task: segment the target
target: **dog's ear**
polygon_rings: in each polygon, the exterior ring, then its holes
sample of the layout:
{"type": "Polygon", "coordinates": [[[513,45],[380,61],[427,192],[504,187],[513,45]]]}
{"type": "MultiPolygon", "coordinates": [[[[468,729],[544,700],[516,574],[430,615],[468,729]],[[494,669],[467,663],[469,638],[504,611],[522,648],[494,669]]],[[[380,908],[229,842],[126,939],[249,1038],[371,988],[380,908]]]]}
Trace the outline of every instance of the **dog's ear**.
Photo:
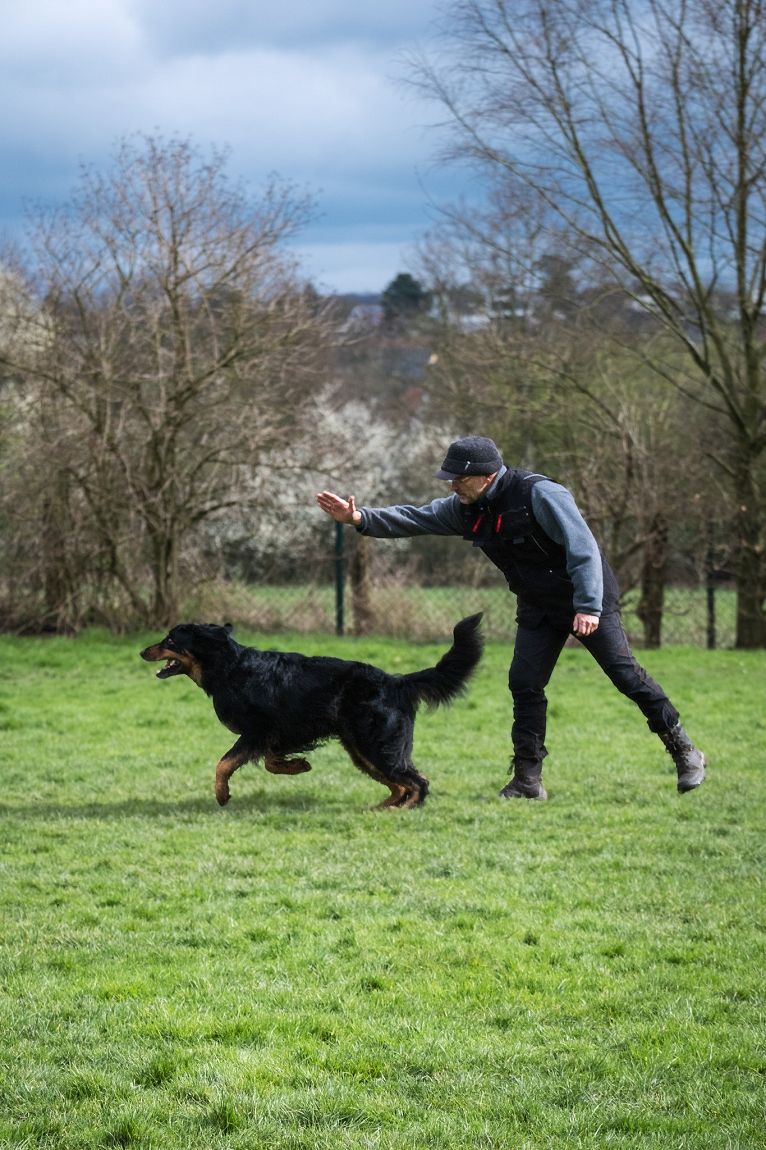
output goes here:
{"type": "Polygon", "coordinates": [[[227,623],[223,625],[217,624],[205,624],[205,631],[206,638],[216,643],[227,643],[232,630],[232,625],[227,623]]]}
{"type": "Polygon", "coordinates": [[[235,645],[235,641],[230,638],[230,628],[212,623],[193,623],[191,624],[182,624],[173,629],[172,635],[174,639],[183,650],[191,651],[214,650],[235,645]]]}

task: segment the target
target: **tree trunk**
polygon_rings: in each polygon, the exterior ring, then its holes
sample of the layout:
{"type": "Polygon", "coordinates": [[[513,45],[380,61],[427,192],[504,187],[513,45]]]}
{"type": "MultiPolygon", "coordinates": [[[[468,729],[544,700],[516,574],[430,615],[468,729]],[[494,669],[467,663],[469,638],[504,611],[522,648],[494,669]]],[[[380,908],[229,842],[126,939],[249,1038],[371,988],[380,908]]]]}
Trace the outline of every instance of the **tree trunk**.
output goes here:
{"type": "Polygon", "coordinates": [[[641,575],[641,593],[636,612],[644,627],[644,647],[657,650],[661,645],[661,634],[664,604],[664,594],[667,570],[668,525],[662,512],[656,512],[651,522],[648,537],[645,544],[641,575]]]}
{"type": "Polygon", "coordinates": [[[177,561],[178,544],[175,538],[162,535],[153,537],[151,544],[153,592],[150,623],[159,627],[170,627],[178,622],[179,596],[177,561]]]}
{"type": "Polygon", "coordinates": [[[734,475],[736,506],[736,536],[737,540],[736,581],[737,600],[735,645],[739,649],[757,649],[766,646],[766,615],[764,611],[764,598],[766,591],[764,576],[764,549],[762,535],[762,521],[754,478],[755,458],[747,445],[742,445],[734,475]]]}
{"type": "Polygon", "coordinates": [[[79,569],[71,564],[69,550],[71,540],[76,545],[75,532],[69,508],[69,495],[66,477],[54,471],[42,501],[41,509],[39,558],[42,601],[40,614],[37,625],[42,632],[75,632],[80,624],[78,601],[78,592],[86,577],[81,564],[79,569]]]}

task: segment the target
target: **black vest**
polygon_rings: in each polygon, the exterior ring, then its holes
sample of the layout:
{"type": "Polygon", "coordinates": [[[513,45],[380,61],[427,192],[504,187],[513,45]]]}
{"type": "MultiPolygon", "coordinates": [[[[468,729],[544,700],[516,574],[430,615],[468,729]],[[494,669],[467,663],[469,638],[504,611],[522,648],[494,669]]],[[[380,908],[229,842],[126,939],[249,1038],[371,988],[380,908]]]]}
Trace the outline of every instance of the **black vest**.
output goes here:
{"type": "MultiPolygon", "coordinates": [[[[540,474],[509,468],[498,481],[491,497],[461,507],[463,522],[463,538],[481,549],[503,573],[510,588],[519,598],[519,622],[525,622],[524,616],[533,607],[559,620],[568,627],[574,614],[572,582],[567,572],[565,548],[549,537],[535,519],[532,508],[532,489],[536,483],[549,477],[540,474]]],[[[603,613],[617,608],[618,590],[614,575],[602,558],[604,581],[603,613]]]]}

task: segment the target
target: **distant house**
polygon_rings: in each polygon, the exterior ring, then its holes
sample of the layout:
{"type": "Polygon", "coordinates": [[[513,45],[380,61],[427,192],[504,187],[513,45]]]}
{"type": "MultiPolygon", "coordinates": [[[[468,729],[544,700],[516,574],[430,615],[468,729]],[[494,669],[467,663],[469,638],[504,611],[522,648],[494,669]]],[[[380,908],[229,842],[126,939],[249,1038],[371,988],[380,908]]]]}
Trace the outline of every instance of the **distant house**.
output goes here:
{"type": "Polygon", "coordinates": [[[340,329],[344,333],[361,333],[377,329],[382,325],[384,318],[384,310],[381,304],[375,303],[358,303],[352,308],[340,329]]]}

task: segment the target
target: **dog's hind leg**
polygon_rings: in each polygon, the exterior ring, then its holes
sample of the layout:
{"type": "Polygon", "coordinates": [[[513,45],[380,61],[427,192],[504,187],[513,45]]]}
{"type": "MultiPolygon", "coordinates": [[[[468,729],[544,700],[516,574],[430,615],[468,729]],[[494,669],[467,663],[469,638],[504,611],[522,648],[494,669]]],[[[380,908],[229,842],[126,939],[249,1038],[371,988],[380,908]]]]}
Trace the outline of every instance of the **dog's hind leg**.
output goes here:
{"type": "Polygon", "coordinates": [[[223,807],[230,799],[229,780],[232,774],[252,756],[241,738],[219,761],[216,768],[215,791],[217,802],[223,807]]]}
{"type": "Polygon", "coordinates": [[[406,789],[400,785],[393,782],[360,753],[352,742],[346,737],[341,737],[341,743],[356,767],[361,771],[382,784],[389,787],[391,793],[388,798],[375,805],[372,809],[381,809],[399,806],[407,797],[408,793],[406,789]]]}
{"type": "Polygon", "coordinates": [[[406,770],[406,781],[403,785],[407,788],[406,798],[396,804],[399,808],[406,809],[422,805],[429,791],[429,780],[416,769],[413,764],[409,764],[406,770]]]}
{"type": "Polygon", "coordinates": [[[311,764],[304,758],[289,759],[267,752],[264,759],[264,766],[267,771],[274,774],[294,775],[307,772],[311,770],[311,764]]]}
{"type": "Polygon", "coordinates": [[[390,789],[390,796],[373,809],[399,808],[404,809],[423,804],[429,789],[428,780],[416,770],[411,760],[412,740],[412,724],[405,721],[394,725],[385,720],[374,733],[364,730],[354,730],[352,737],[346,736],[341,741],[357,767],[390,789]]]}
{"type": "Polygon", "coordinates": [[[407,766],[397,769],[394,775],[386,777],[381,773],[373,776],[390,788],[391,793],[389,797],[376,805],[373,809],[385,809],[394,807],[400,809],[408,809],[423,804],[429,790],[429,780],[414,768],[411,763],[407,766]]]}

